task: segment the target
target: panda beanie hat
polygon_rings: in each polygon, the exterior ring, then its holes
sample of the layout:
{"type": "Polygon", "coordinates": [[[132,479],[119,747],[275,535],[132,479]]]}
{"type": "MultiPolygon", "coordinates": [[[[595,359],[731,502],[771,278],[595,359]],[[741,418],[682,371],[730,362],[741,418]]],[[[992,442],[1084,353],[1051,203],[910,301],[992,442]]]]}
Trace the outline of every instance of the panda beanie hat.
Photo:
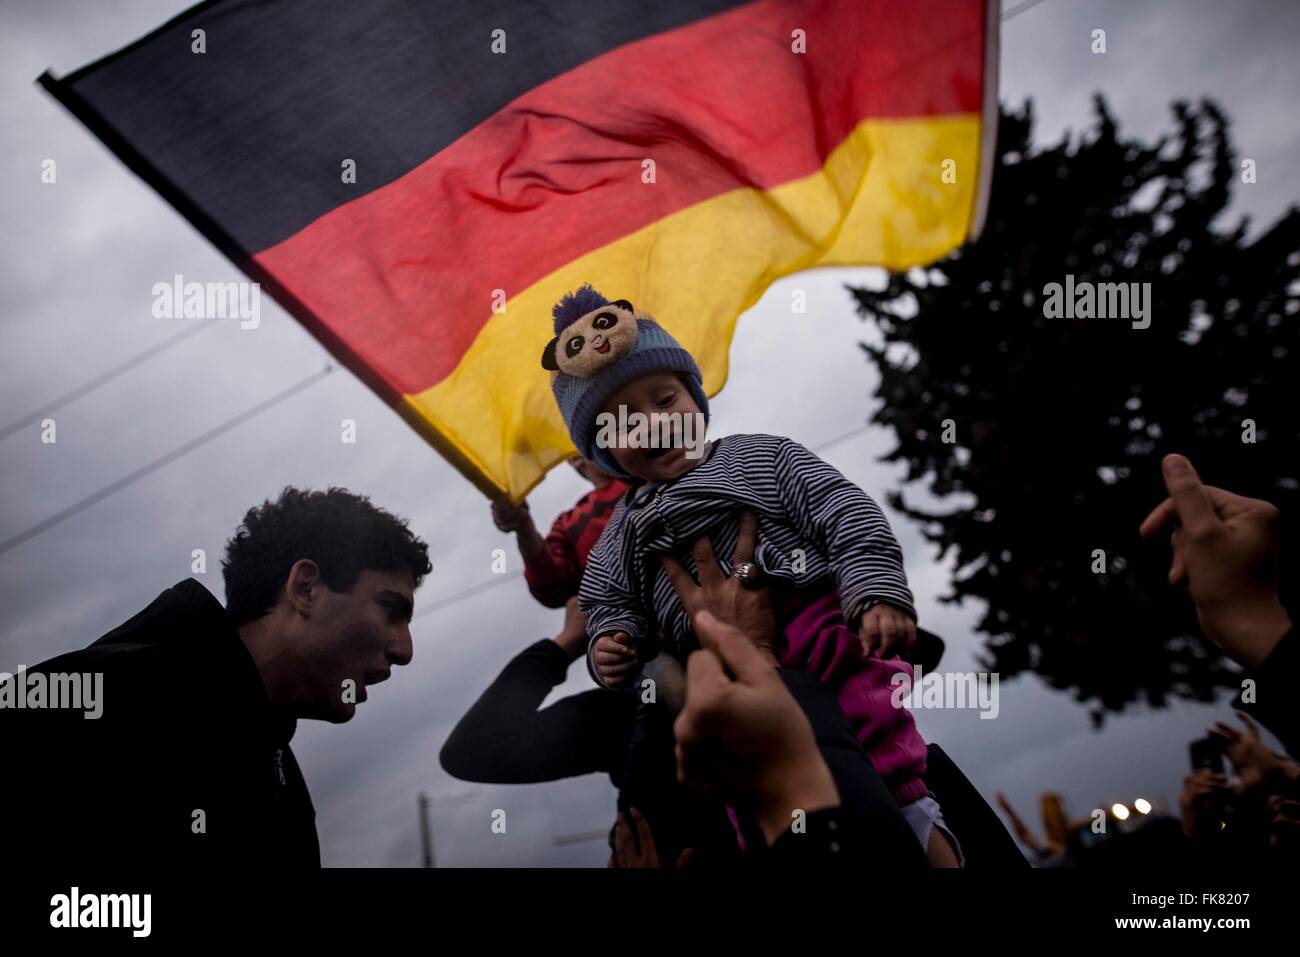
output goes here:
{"type": "Polygon", "coordinates": [[[707,424],[709,409],[702,385],[702,376],[694,359],[649,314],[636,310],[628,300],[609,301],[588,283],[566,295],[552,308],[556,338],[549,342],[542,356],[542,366],[553,373],[552,390],[574,445],[582,456],[594,462],[608,474],[627,477],[607,449],[596,447],[596,418],[610,398],[625,385],[645,375],[658,372],[681,373],[707,424]]]}

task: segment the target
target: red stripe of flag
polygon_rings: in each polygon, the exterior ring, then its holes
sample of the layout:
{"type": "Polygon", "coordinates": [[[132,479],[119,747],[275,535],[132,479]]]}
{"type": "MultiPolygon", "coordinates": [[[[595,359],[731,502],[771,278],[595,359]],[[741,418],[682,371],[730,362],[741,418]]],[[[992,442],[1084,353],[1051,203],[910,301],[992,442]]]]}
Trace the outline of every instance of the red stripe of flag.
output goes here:
{"type": "Polygon", "coordinates": [[[854,0],[830,3],[763,0],[612,51],[531,91],[399,180],[338,208],[256,258],[399,393],[419,393],[451,373],[490,315],[493,290],[512,295],[585,253],[613,242],[678,210],[741,187],[765,189],[814,173],[861,120],[979,112],[983,5],[965,0],[854,0]],[[642,161],[650,157],[658,167],[655,185],[641,183],[642,161]],[[791,53],[795,29],[805,30],[808,53],[791,53]]]}

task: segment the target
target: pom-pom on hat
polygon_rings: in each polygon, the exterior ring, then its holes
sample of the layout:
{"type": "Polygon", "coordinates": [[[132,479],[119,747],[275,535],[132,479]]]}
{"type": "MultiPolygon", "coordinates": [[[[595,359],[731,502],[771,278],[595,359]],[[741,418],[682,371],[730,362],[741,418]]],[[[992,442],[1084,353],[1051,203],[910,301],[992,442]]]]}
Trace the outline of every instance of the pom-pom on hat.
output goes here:
{"type": "Polygon", "coordinates": [[[653,372],[683,373],[689,391],[708,423],[708,401],[702,387],[702,376],[694,359],[649,314],[635,309],[626,299],[609,301],[588,283],[564,296],[552,309],[556,337],[547,344],[542,357],[542,366],[553,373],[552,389],[570,435],[579,453],[610,474],[627,477],[608,449],[595,447],[595,419],[610,398],[627,383],[653,372]]]}

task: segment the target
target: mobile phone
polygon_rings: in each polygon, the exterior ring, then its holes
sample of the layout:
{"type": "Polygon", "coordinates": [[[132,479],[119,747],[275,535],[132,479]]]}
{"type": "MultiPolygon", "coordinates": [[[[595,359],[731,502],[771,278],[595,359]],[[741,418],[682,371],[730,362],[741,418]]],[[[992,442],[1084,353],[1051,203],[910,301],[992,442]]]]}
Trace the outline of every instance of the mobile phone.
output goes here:
{"type": "Polygon", "coordinates": [[[1189,746],[1192,770],[1206,769],[1219,774],[1225,774],[1224,755],[1224,739],[1212,735],[1192,741],[1189,746]]]}

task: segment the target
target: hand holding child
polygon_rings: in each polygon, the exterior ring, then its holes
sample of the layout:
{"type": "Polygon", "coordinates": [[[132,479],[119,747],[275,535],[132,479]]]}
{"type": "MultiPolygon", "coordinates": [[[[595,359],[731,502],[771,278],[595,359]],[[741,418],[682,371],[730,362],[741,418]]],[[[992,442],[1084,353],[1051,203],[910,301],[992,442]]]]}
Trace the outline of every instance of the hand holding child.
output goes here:
{"type": "MultiPolygon", "coordinates": [[[[670,555],[661,555],[660,559],[670,583],[688,614],[692,616],[706,610],[721,622],[734,626],[749,637],[759,651],[776,667],[774,649],[776,623],[767,587],[749,587],[730,574],[724,574],[715,555],[709,535],[701,535],[691,545],[693,560],[698,571],[698,585],[682,564],[670,555]]],[[[755,512],[745,511],[740,515],[738,535],[732,559],[732,567],[753,561],[757,539],[758,518],[755,512]]]]}
{"type": "Polygon", "coordinates": [[[612,686],[621,685],[633,675],[639,666],[636,652],[628,635],[622,632],[614,632],[599,636],[594,647],[593,662],[596,671],[603,681],[612,686]]]}
{"type": "Polygon", "coordinates": [[[581,657],[586,653],[587,643],[586,619],[581,610],[578,598],[574,596],[566,602],[563,628],[553,641],[572,659],[581,657]]]}
{"type": "Polygon", "coordinates": [[[910,617],[900,610],[884,603],[877,603],[861,616],[858,631],[864,658],[877,657],[882,659],[898,655],[905,655],[910,651],[916,640],[916,627],[910,617]]]}

